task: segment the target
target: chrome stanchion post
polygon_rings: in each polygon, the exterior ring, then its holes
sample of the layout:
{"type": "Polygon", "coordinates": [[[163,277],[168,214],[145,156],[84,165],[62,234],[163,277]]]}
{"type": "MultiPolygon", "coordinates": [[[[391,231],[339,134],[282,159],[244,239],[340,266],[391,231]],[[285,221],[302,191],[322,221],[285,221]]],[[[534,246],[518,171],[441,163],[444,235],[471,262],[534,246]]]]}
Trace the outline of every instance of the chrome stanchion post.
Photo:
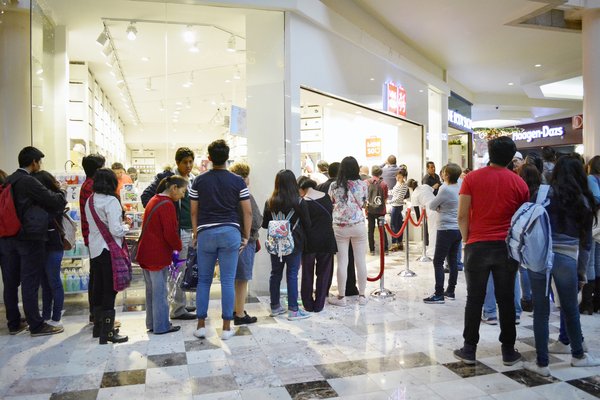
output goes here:
{"type": "Polygon", "coordinates": [[[426,229],[425,228],[427,223],[427,219],[426,216],[423,220],[422,235],[422,244],[423,242],[422,251],[422,255],[416,259],[416,261],[421,262],[432,262],[432,259],[426,255],[427,248],[425,244],[425,233],[426,229]]]}
{"type": "MultiPolygon", "coordinates": [[[[394,298],[395,294],[389,290],[384,287],[384,279],[385,269],[383,269],[380,280],[380,287],[371,293],[371,297],[388,298],[394,298]]],[[[385,217],[378,217],[377,221],[380,237],[380,251],[382,252],[384,251],[385,235],[385,230],[384,226],[385,222],[385,217]]]]}
{"type": "MultiPolygon", "coordinates": [[[[416,273],[410,270],[409,265],[410,262],[409,257],[409,228],[410,222],[406,224],[405,231],[405,248],[406,266],[405,270],[401,271],[398,275],[404,277],[412,277],[416,276],[416,273]]],[[[407,214],[407,218],[410,218],[410,214],[408,212],[407,214]]]]}

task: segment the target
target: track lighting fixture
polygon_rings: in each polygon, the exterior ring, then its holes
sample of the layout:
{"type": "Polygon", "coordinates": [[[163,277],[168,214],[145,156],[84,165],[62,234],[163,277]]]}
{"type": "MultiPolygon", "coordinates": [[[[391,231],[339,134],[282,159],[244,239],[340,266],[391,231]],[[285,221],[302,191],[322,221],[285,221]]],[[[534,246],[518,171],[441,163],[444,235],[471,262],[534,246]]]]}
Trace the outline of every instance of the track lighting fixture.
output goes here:
{"type": "Polygon", "coordinates": [[[236,52],[236,39],[234,35],[231,35],[228,40],[227,45],[227,51],[230,52],[236,52]]]}
{"type": "Polygon", "coordinates": [[[183,36],[185,42],[191,44],[195,42],[196,40],[196,36],[193,25],[187,25],[184,31],[183,36]]]}
{"type": "Polygon", "coordinates": [[[99,35],[96,41],[98,45],[103,46],[104,46],[107,41],[108,38],[104,29],[99,35]]]}
{"type": "Polygon", "coordinates": [[[135,26],[135,22],[133,21],[132,20],[126,30],[127,38],[132,41],[135,40],[136,40],[138,31],[137,32],[137,28],[135,26]]]}
{"type": "Polygon", "coordinates": [[[109,58],[113,52],[112,46],[109,44],[102,49],[102,53],[105,57],[109,58]]]}

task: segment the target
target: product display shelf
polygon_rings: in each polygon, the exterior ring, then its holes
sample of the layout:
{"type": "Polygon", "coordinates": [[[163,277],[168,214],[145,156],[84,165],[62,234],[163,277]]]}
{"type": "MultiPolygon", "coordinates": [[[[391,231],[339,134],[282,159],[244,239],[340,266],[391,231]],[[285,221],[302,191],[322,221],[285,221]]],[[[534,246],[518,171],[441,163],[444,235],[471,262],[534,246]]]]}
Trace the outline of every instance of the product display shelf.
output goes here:
{"type": "Polygon", "coordinates": [[[81,216],[79,208],[79,197],[81,186],[85,180],[85,175],[78,173],[63,172],[55,174],[56,178],[66,190],[67,207],[69,208],[68,214],[75,222],[77,226],[75,246],[70,250],[65,250],[63,257],[61,268],[61,278],[63,285],[65,295],[82,294],[87,293],[88,289],[89,275],[89,255],[88,250],[84,243],[81,231],[81,216]]]}

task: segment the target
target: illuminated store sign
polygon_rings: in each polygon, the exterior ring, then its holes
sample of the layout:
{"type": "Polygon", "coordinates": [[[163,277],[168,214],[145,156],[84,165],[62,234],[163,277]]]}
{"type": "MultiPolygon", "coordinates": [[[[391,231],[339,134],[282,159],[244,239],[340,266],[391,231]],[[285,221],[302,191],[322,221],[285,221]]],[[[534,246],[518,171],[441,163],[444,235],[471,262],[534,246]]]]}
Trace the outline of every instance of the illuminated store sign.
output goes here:
{"type": "Polygon", "coordinates": [[[448,122],[457,126],[465,129],[466,130],[471,130],[472,128],[472,120],[462,115],[457,112],[450,110],[448,110],[448,122]]]}
{"type": "Polygon", "coordinates": [[[377,137],[366,138],[366,156],[369,157],[381,157],[382,149],[381,138],[377,137]]]}
{"type": "Polygon", "coordinates": [[[518,132],[513,133],[513,141],[525,141],[530,143],[536,139],[554,137],[560,137],[564,136],[565,132],[562,126],[555,127],[551,127],[547,125],[543,125],[541,129],[518,132]]]}
{"type": "Polygon", "coordinates": [[[407,103],[406,98],[406,92],[404,88],[400,85],[390,81],[384,84],[384,110],[393,114],[401,116],[406,118],[406,107],[407,103]]]}

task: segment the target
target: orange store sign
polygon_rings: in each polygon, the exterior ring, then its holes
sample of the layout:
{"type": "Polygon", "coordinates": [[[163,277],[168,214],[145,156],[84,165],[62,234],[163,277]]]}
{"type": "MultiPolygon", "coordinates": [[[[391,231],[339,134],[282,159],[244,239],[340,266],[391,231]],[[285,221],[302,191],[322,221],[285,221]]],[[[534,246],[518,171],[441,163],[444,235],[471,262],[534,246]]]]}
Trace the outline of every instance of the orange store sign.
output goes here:
{"type": "Polygon", "coordinates": [[[371,137],[373,138],[367,138],[366,141],[366,156],[369,157],[381,157],[381,138],[375,137],[371,137]]]}

